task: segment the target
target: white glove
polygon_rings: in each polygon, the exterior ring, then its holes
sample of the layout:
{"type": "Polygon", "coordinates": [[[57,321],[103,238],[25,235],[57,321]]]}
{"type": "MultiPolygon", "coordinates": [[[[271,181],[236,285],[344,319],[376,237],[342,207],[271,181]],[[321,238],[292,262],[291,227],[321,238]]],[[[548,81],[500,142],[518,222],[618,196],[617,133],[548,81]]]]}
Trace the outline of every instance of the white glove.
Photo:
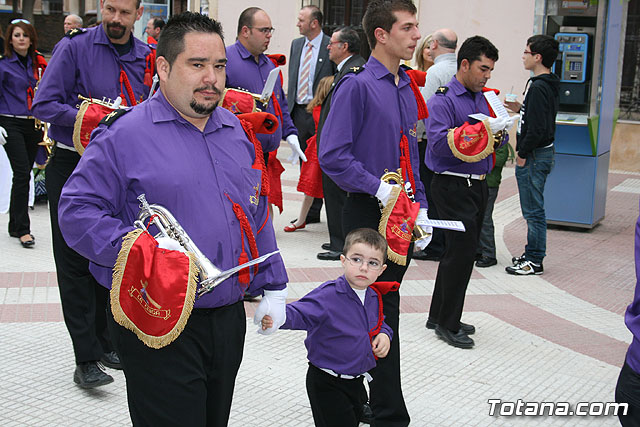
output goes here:
{"type": "Polygon", "coordinates": [[[0,127],[0,145],[5,145],[7,141],[6,140],[7,134],[6,130],[2,127],[0,127]]]}
{"type": "Polygon", "coordinates": [[[297,135],[292,134],[286,137],[286,141],[289,145],[292,151],[292,153],[287,160],[293,165],[295,165],[298,163],[298,159],[302,159],[303,163],[307,161],[306,157],[300,146],[300,144],[297,135]]]}
{"type": "Polygon", "coordinates": [[[507,124],[505,128],[505,130],[507,130],[511,129],[512,126],[517,123],[519,119],[519,115],[517,114],[512,116],[507,119],[507,124]]]}
{"type": "Polygon", "coordinates": [[[264,330],[260,327],[258,328],[257,332],[263,335],[268,335],[273,333],[283,325],[286,320],[286,300],[288,292],[287,288],[274,291],[269,290],[265,290],[261,301],[254,315],[254,324],[259,325],[265,315],[269,315],[273,321],[273,325],[271,328],[264,330]]]}
{"type": "Polygon", "coordinates": [[[433,230],[432,226],[426,224],[429,219],[427,213],[427,209],[421,208],[419,212],[415,222],[415,226],[418,226],[424,230],[428,235],[428,236],[416,241],[415,245],[420,251],[426,248],[430,242],[433,234],[433,230]]]}
{"type": "Polygon", "coordinates": [[[376,192],[375,197],[379,199],[383,206],[386,206],[389,201],[393,187],[399,187],[399,185],[393,185],[381,180],[380,179],[380,184],[376,192]]]}
{"type": "Polygon", "coordinates": [[[506,117],[501,117],[493,118],[491,117],[487,119],[492,133],[495,134],[504,129],[507,128],[510,119],[506,117]]]}
{"type": "Polygon", "coordinates": [[[158,243],[158,247],[162,249],[166,249],[178,251],[185,253],[186,253],[186,249],[177,241],[169,237],[160,237],[156,239],[158,243]]]}

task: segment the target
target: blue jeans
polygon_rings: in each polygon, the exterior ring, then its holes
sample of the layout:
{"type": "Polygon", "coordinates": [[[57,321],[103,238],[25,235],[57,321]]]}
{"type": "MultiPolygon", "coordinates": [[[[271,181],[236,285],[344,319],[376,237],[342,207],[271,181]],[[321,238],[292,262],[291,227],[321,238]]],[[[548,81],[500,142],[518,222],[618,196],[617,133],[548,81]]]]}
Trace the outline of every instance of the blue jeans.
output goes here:
{"type": "Polygon", "coordinates": [[[527,243],[525,247],[525,259],[540,265],[546,254],[546,236],[547,226],[544,205],[544,188],[546,180],[554,165],[554,155],[555,151],[553,147],[535,149],[527,158],[524,167],[517,166],[515,171],[519,192],[521,209],[527,224],[527,243]]]}

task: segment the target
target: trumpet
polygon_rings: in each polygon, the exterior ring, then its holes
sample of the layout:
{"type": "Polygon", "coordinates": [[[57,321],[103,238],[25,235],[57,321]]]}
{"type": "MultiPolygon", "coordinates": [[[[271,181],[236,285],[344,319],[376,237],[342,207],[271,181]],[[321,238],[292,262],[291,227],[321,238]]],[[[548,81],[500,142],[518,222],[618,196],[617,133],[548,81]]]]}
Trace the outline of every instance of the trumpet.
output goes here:
{"type": "MultiPolygon", "coordinates": [[[[45,163],[42,167],[38,165],[39,168],[44,168],[49,162],[53,155],[53,151],[55,143],[48,135],[48,130],[50,125],[48,122],[44,122],[39,119],[34,118],[34,124],[35,130],[43,131],[43,140],[37,144],[43,146],[44,146],[47,156],[45,163]]],[[[36,92],[37,94],[38,87],[42,77],[42,71],[40,68],[38,71],[39,76],[34,89],[34,98],[36,92]]]]}
{"type": "Polygon", "coordinates": [[[198,297],[208,293],[232,275],[245,268],[264,261],[273,255],[279,253],[279,250],[274,251],[263,255],[245,263],[232,268],[228,270],[222,271],[218,268],[205,256],[170,212],[163,206],[156,204],[148,204],[145,194],[140,194],[137,199],[140,201],[140,211],[134,224],[135,227],[144,230],[148,230],[144,223],[148,218],[158,228],[159,232],[154,238],[164,237],[168,237],[178,242],[187,251],[193,253],[193,259],[198,269],[199,275],[199,288],[197,292],[198,297]]]}
{"type": "Polygon", "coordinates": [[[78,99],[81,101],[96,104],[114,110],[120,108],[126,108],[123,106],[121,107],[122,100],[121,97],[117,97],[116,100],[111,100],[110,98],[104,97],[100,100],[93,98],[87,97],[81,96],[83,95],[78,94],[78,99]]]}
{"type": "MultiPolygon", "coordinates": [[[[397,171],[391,171],[385,170],[385,172],[380,179],[385,182],[390,184],[394,183],[399,185],[406,194],[411,201],[415,201],[413,189],[411,187],[410,183],[405,183],[403,178],[401,169],[397,169],[397,171]]],[[[415,224],[412,235],[412,241],[416,241],[427,237],[432,233],[428,233],[418,225],[415,224]]]]}

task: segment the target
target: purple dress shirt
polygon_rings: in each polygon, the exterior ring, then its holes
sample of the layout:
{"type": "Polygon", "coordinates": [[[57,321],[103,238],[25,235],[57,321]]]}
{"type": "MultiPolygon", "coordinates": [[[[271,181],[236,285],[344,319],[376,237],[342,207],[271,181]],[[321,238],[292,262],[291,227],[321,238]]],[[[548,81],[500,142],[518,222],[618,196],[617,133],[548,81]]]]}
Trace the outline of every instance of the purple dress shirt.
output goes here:
{"type": "Polygon", "coordinates": [[[123,93],[127,96],[126,105],[133,105],[120,81],[120,70],[123,69],[127,75],[137,102],[139,102],[148,96],[149,88],[143,84],[145,65],[145,59],[150,52],[150,48],[132,35],[131,39],[132,47],[128,53],[120,57],[106,35],[102,25],[96,27],[87,29],[63,43],[58,44],[40,84],[33,105],[33,115],[43,121],[51,123],[48,134],[51,138],[66,145],[73,147],[72,135],[77,111],[76,106],[80,104],[78,95],[95,98],[100,100],[104,97],[114,100],[123,93]]]}
{"type": "Polygon", "coordinates": [[[0,114],[27,116],[31,115],[27,103],[27,88],[36,86],[36,79],[34,78],[32,57],[28,55],[27,60],[27,68],[24,67],[17,54],[15,53],[10,57],[3,57],[0,61],[0,114]]]}
{"type": "MultiPolygon", "coordinates": [[[[341,276],[335,280],[325,282],[297,301],[287,304],[286,309],[286,321],[280,329],[307,330],[307,337],[304,342],[308,352],[308,359],[315,367],[329,369],[337,373],[355,376],[365,373],[376,366],[368,332],[376,327],[378,320],[378,299],[374,290],[367,289],[364,306],[345,278],[341,276]]],[[[390,327],[383,321],[380,333],[384,333],[392,339],[393,333],[390,327]]]]}
{"type": "MultiPolygon", "coordinates": [[[[261,171],[251,168],[255,157],[254,147],[248,140],[237,118],[222,108],[215,109],[202,132],[181,117],[159,90],[150,100],[135,107],[118,119],[109,127],[102,125],[93,132],[91,142],[63,189],[59,206],[60,227],[68,245],[91,261],[90,270],[100,284],[110,288],[112,271],[125,234],[131,230],[139,211],[138,195],[145,193],[148,203],[162,205],[171,212],[204,255],[220,269],[225,270],[237,265],[242,246],[241,228],[226,194],[243,208],[256,238],[259,253],[264,254],[277,249],[273,227],[269,218],[266,197],[255,198],[260,189],[261,171]],[[264,224],[261,233],[256,232],[264,224]]],[[[250,290],[253,294],[260,293],[261,288],[272,290],[283,289],[288,280],[282,259],[278,254],[259,265],[259,274],[252,278],[250,290]]],[[[217,307],[231,304],[242,299],[243,293],[235,275],[195,302],[195,307],[217,307]]],[[[248,242],[245,236],[244,244],[248,254],[248,242]]]]}
{"type": "Polygon", "coordinates": [[[626,362],[636,373],[640,373],[640,216],[636,222],[635,233],[635,258],[636,284],[633,301],[628,307],[625,314],[625,323],[628,328],[633,334],[633,339],[628,349],[626,357],[626,362]]]}
{"type": "MultiPolygon", "coordinates": [[[[430,116],[425,120],[427,139],[427,148],[425,156],[425,162],[428,168],[437,173],[445,171],[468,174],[488,174],[493,168],[494,159],[491,155],[480,161],[473,163],[464,162],[454,156],[447,142],[447,137],[449,130],[456,128],[467,122],[475,124],[476,120],[468,117],[469,114],[480,113],[490,116],[489,106],[482,92],[472,92],[466,89],[454,76],[446,86],[450,89],[444,94],[438,92],[428,100],[427,105],[430,116]]],[[[502,143],[508,142],[508,136],[502,143]]]]}
{"type": "MultiPolygon", "coordinates": [[[[276,67],[266,55],[260,54],[258,64],[251,53],[238,41],[234,44],[226,48],[227,59],[226,74],[226,87],[246,90],[255,94],[261,94],[270,71],[276,67]]],[[[273,151],[279,147],[281,140],[292,134],[298,134],[290,116],[287,102],[279,77],[274,88],[274,93],[281,108],[283,117],[283,123],[279,123],[278,129],[272,135],[258,134],[257,136],[265,153],[273,151]]],[[[275,113],[273,98],[270,100],[265,111],[275,115],[280,119],[275,113]]],[[[262,104],[258,103],[258,107],[262,109],[262,104]]]]}
{"type": "Polygon", "coordinates": [[[347,73],[335,87],[331,103],[331,108],[322,130],[318,153],[319,162],[323,171],[341,188],[347,192],[375,194],[380,184],[380,178],[387,171],[396,171],[400,166],[400,143],[402,132],[408,138],[411,163],[416,186],[415,199],[424,208],[428,207],[423,185],[419,176],[419,156],[416,136],[417,112],[416,100],[410,85],[410,79],[403,69],[398,69],[399,83],[395,85],[394,76],[372,55],[360,73],[347,73]]]}

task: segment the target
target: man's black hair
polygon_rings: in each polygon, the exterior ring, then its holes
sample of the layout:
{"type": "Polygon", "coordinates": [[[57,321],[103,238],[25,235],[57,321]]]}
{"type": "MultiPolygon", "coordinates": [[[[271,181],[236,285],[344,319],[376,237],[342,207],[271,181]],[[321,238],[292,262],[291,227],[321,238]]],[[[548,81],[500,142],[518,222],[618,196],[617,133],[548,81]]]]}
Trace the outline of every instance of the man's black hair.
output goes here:
{"type": "Polygon", "coordinates": [[[397,20],[393,12],[404,11],[408,12],[413,15],[417,14],[417,10],[412,0],[371,0],[368,5],[363,18],[363,26],[369,45],[372,50],[375,48],[376,44],[375,32],[376,28],[381,28],[387,32],[390,32],[393,25],[397,20]]]}
{"type": "Polygon", "coordinates": [[[463,59],[467,59],[469,63],[480,60],[482,55],[494,61],[499,60],[498,50],[489,40],[481,36],[476,35],[465,40],[459,50],[457,58],[457,66],[459,70],[463,59]]]}
{"type": "Polygon", "coordinates": [[[323,25],[323,14],[319,7],[315,5],[308,5],[303,7],[303,9],[309,9],[311,10],[310,15],[310,22],[314,21],[312,20],[317,20],[320,27],[324,26],[323,25]]]}
{"type": "Polygon", "coordinates": [[[241,31],[244,26],[251,28],[253,25],[254,19],[254,15],[258,12],[263,10],[257,7],[249,7],[243,11],[240,15],[238,20],[237,35],[240,35],[241,31]]]}
{"type": "Polygon", "coordinates": [[[191,12],[184,12],[184,13],[172,16],[167,23],[162,31],[162,34],[158,42],[157,49],[157,56],[161,56],[165,58],[171,67],[179,54],[184,51],[185,45],[184,40],[185,34],[193,32],[203,33],[218,34],[224,42],[222,27],[220,23],[202,14],[191,12]]]}
{"type": "Polygon", "coordinates": [[[154,29],[158,29],[162,30],[163,29],[165,25],[165,21],[161,18],[160,17],[156,17],[153,21],[153,25],[154,29]]]}
{"type": "Polygon", "coordinates": [[[338,32],[338,40],[343,43],[346,43],[348,47],[347,50],[349,53],[356,54],[360,53],[360,38],[358,34],[354,28],[350,26],[344,26],[336,29],[334,33],[338,32]]]}
{"type": "Polygon", "coordinates": [[[527,44],[533,55],[536,53],[542,55],[542,64],[547,68],[551,68],[559,53],[559,42],[552,37],[547,35],[534,35],[527,40],[527,44]]]}

